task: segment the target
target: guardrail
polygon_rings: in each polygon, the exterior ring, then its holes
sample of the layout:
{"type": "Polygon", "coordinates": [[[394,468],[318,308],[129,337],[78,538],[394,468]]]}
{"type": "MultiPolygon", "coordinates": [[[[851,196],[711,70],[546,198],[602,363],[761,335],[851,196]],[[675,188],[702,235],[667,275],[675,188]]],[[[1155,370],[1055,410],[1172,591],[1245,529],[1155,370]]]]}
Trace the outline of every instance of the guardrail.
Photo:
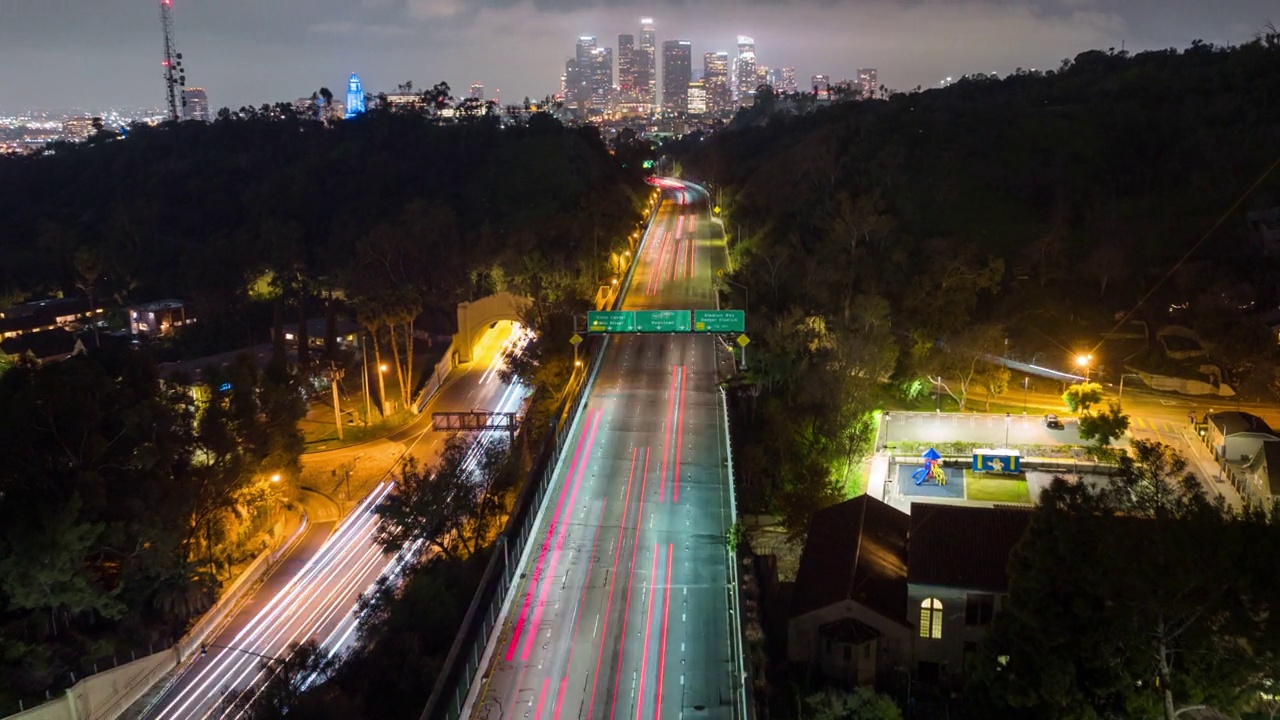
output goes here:
{"type": "MultiPolygon", "coordinates": [[[[731,628],[729,633],[734,640],[733,659],[736,663],[735,672],[739,686],[740,703],[734,707],[737,720],[749,720],[752,715],[751,710],[754,706],[752,685],[747,668],[744,649],[746,640],[742,622],[742,618],[738,572],[739,557],[735,546],[729,553],[731,594],[730,601],[731,628]]],[[[738,521],[731,435],[729,431],[728,403],[725,388],[721,384],[719,391],[723,422],[727,476],[729,486],[731,526],[736,526],[738,521]]]]}

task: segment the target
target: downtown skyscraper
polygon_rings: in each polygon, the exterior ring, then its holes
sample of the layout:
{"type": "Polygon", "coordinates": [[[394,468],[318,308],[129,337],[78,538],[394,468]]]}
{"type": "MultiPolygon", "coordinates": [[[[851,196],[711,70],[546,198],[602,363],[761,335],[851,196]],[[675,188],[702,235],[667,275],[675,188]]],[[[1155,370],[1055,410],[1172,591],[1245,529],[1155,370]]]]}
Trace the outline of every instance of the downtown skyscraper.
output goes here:
{"type": "Polygon", "coordinates": [[[728,52],[710,52],[704,54],[703,63],[703,82],[705,89],[707,113],[715,114],[732,109],[732,95],[730,85],[728,52]]]}
{"type": "Polygon", "coordinates": [[[734,90],[734,101],[739,105],[751,104],[759,79],[757,74],[754,38],[746,36],[738,36],[737,53],[734,64],[733,72],[735,85],[734,90]]]}
{"type": "Polygon", "coordinates": [[[686,40],[668,40],[663,43],[662,112],[667,115],[688,113],[689,86],[692,80],[691,41],[686,40]]]}
{"type": "Polygon", "coordinates": [[[637,97],[638,102],[646,107],[645,113],[652,112],[656,105],[657,99],[656,34],[653,18],[641,18],[641,29],[635,62],[637,97]]]}
{"type": "Polygon", "coordinates": [[[860,68],[858,71],[858,89],[860,90],[862,99],[872,99],[878,96],[878,89],[877,68],[860,68]]]}

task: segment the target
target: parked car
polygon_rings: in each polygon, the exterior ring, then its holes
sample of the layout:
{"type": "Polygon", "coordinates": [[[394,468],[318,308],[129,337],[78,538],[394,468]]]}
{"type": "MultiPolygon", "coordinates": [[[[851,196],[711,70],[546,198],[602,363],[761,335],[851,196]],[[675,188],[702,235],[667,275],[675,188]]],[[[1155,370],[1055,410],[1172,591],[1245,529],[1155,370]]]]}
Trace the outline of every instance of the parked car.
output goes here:
{"type": "Polygon", "coordinates": [[[1056,414],[1046,414],[1044,418],[1044,423],[1045,427],[1051,430],[1064,430],[1064,425],[1056,414]]]}

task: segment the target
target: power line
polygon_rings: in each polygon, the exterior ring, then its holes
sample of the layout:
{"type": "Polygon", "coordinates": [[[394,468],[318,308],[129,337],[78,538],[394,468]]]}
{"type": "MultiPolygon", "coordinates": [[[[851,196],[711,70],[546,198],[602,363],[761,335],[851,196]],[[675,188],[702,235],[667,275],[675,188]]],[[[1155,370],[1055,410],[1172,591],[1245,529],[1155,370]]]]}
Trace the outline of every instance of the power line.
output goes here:
{"type": "Polygon", "coordinates": [[[1171,267],[1159,281],[1152,286],[1118,322],[1111,331],[1105,334],[1091,350],[1096,353],[1105,341],[1107,335],[1113,334],[1123,326],[1129,319],[1150,297],[1158,289],[1182,266],[1243,203],[1269,176],[1280,164],[1279,156],[1261,174],[1251,186],[1223,213],[1194,245],[1171,267]]]}

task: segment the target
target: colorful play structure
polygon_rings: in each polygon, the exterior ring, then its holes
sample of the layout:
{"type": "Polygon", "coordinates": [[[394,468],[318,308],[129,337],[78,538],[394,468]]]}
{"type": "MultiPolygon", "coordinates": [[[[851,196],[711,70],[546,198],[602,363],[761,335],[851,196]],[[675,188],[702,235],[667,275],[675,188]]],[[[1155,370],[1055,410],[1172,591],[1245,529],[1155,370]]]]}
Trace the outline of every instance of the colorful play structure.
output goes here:
{"type": "Polygon", "coordinates": [[[934,448],[930,448],[921,455],[924,460],[924,466],[914,472],[912,477],[916,485],[921,485],[926,482],[933,482],[940,486],[945,486],[947,482],[946,474],[942,466],[941,456],[934,448]]]}

